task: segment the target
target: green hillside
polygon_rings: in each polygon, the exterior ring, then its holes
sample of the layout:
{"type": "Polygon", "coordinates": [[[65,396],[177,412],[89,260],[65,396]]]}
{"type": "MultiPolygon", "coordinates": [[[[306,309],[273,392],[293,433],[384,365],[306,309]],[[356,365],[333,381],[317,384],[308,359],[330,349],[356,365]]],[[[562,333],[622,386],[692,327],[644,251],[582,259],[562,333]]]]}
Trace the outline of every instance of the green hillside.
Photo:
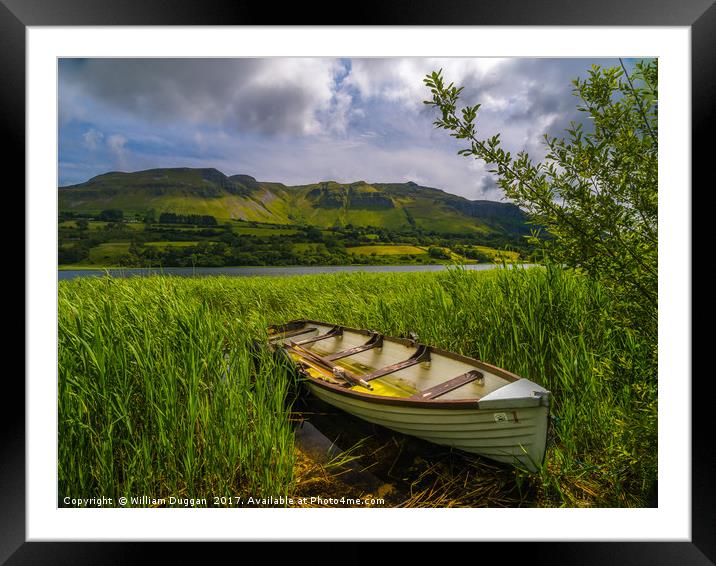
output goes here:
{"type": "Polygon", "coordinates": [[[157,215],[165,212],[214,216],[218,221],[239,220],[285,225],[309,225],[325,228],[354,226],[361,227],[371,226],[395,231],[419,229],[446,234],[487,234],[496,232],[518,236],[528,232],[524,215],[519,208],[511,204],[488,201],[473,201],[433,188],[420,186],[412,182],[369,184],[363,181],[347,184],[330,181],[306,185],[288,186],[279,183],[261,182],[247,175],[227,176],[215,169],[174,168],[170,169],[154,169],[130,173],[110,172],[95,177],[84,183],[59,188],[59,212],[96,213],[108,209],[119,209],[130,215],[141,215],[152,209],[157,215]]]}

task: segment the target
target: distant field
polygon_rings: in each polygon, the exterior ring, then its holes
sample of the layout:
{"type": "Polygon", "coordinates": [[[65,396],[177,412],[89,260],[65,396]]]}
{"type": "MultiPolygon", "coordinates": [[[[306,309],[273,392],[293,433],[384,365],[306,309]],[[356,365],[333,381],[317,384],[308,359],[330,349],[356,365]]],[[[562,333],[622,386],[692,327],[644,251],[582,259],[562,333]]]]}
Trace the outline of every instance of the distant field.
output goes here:
{"type": "MultiPolygon", "coordinates": [[[[88,221],[88,230],[101,230],[105,228],[108,222],[102,221],[88,221]]],[[[134,222],[132,223],[124,223],[123,228],[139,231],[144,230],[144,223],[134,222]]],[[[68,220],[59,223],[59,228],[77,228],[77,221],[73,220],[68,220]]]]}
{"type": "Polygon", "coordinates": [[[89,258],[91,263],[102,265],[113,265],[118,261],[120,257],[129,253],[130,242],[118,242],[114,243],[105,243],[101,244],[89,250],[89,258]]]}
{"type": "Polygon", "coordinates": [[[298,243],[292,245],[293,250],[297,252],[303,253],[310,252],[316,252],[318,253],[327,251],[326,250],[325,244],[321,243],[320,244],[302,243],[298,243]]]}
{"type": "Polygon", "coordinates": [[[471,246],[478,251],[483,253],[489,256],[494,260],[499,260],[503,258],[507,261],[517,261],[519,258],[519,253],[514,251],[500,250],[486,246],[474,245],[476,246],[471,246]]]}
{"type": "Polygon", "coordinates": [[[367,246],[358,246],[345,249],[349,254],[370,255],[374,253],[377,255],[418,255],[428,253],[423,249],[415,246],[407,245],[371,245],[367,246]]]}
{"type": "Polygon", "coordinates": [[[175,231],[188,232],[199,232],[204,230],[217,228],[214,226],[202,226],[200,227],[192,225],[170,224],[163,224],[157,223],[152,225],[152,228],[161,230],[164,229],[175,231]]]}
{"type": "Polygon", "coordinates": [[[426,230],[433,230],[437,232],[462,234],[469,233],[481,233],[486,234],[492,231],[484,222],[478,219],[458,215],[452,210],[442,207],[436,206],[432,199],[416,199],[411,202],[406,202],[405,207],[414,220],[415,225],[426,230]]]}
{"type": "MultiPolygon", "coordinates": [[[[173,247],[187,247],[196,246],[203,242],[193,241],[157,241],[155,242],[146,242],[146,246],[162,248],[173,247]]],[[[216,242],[205,242],[211,244],[216,242]]]]}
{"type": "MultiPolygon", "coordinates": [[[[88,263],[100,266],[108,266],[117,265],[121,257],[129,253],[130,242],[113,242],[109,243],[103,243],[94,247],[89,250],[89,259],[88,263]]],[[[204,242],[192,241],[157,241],[155,242],[147,242],[145,246],[164,249],[171,247],[177,247],[181,248],[195,246],[204,242]]],[[[216,242],[205,242],[209,244],[213,244],[216,242]]]]}

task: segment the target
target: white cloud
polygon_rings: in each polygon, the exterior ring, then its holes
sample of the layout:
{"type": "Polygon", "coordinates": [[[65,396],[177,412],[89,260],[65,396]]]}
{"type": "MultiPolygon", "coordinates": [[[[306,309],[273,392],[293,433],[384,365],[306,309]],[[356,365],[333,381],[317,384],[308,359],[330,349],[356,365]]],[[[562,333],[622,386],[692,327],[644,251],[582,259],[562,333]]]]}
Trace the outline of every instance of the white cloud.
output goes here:
{"type": "Polygon", "coordinates": [[[125,147],[127,140],[122,134],[113,134],[106,138],[106,145],[113,156],[116,166],[121,169],[127,169],[127,152],[125,147]]]}
{"type": "Polygon", "coordinates": [[[104,137],[103,133],[94,129],[90,129],[82,135],[84,144],[87,148],[93,151],[97,150],[104,137]]]}
{"type": "Polygon", "coordinates": [[[510,63],[509,59],[487,58],[458,58],[442,59],[420,58],[390,58],[388,59],[353,59],[350,74],[344,84],[356,88],[365,99],[380,98],[401,103],[414,109],[421,108],[423,100],[429,98],[429,92],[423,82],[425,75],[442,68],[444,77],[449,77],[451,81],[463,81],[467,79],[489,81],[499,68],[510,63]]]}
{"type": "Polygon", "coordinates": [[[326,121],[328,129],[333,132],[339,134],[345,134],[347,131],[352,112],[353,97],[349,94],[343,91],[339,91],[334,94],[333,102],[326,121]]]}

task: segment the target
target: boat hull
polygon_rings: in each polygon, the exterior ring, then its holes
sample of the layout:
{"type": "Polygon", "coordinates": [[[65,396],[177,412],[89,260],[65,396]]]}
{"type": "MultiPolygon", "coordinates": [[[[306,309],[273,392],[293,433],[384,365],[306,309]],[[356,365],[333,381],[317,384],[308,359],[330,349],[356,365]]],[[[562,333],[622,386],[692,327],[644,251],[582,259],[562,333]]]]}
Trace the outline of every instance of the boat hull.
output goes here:
{"type": "Polygon", "coordinates": [[[299,320],[273,328],[272,347],[279,349],[301,370],[311,393],[328,404],[369,422],[434,443],[537,471],[544,461],[551,394],[542,386],[489,363],[435,347],[419,344],[417,340],[385,336],[373,331],[333,325],[317,321],[299,320]]]}
{"type": "Polygon", "coordinates": [[[412,436],[437,444],[480,455],[498,461],[526,468],[531,471],[537,471],[544,459],[548,421],[549,407],[543,404],[515,409],[503,408],[480,409],[477,401],[472,409],[463,403],[438,407],[407,406],[398,404],[378,403],[328,388],[312,381],[307,384],[310,392],[324,402],[364,420],[400,433],[412,436]]]}

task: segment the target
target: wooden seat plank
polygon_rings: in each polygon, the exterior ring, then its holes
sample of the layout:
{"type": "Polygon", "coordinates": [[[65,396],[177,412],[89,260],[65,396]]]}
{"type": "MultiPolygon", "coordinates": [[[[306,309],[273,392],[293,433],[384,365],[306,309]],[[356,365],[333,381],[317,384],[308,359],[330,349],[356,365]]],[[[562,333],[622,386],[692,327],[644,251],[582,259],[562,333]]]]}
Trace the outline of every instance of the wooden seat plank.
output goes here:
{"type": "Polygon", "coordinates": [[[423,362],[426,362],[430,360],[430,352],[427,346],[423,345],[420,345],[414,354],[408,359],[377,370],[368,374],[361,376],[363,380],[367,382],[401,370],[423,362]]]}
{"type": "Polygon", "coordinates": [[[319,330],[315,327],[311,327],[306,329],[299,329],[284,333],[282,335],[272,337],[268,340],[275,341],[297,336],[319,330]]]}
{"type": "Polygon", "coordinates": [[[299,341],[294,343],[301,346],[311,344],[323,340],[340,336],[342,336],[343,332],[342,328],[338,327],[334,327],[333,329],[324,334],[308,339],[299,341]]]}
{"type": "Polygon", "coordinates": [[[479,379],[484,379],[484,375],[482,372],[475,370],[471,370],[454,378],[413,395],[411,398],[416,399],[434,399],[465,385],[479,379]]]}
{"type": "Polygon", "coordinates": [[[374,334],[365,344],[344,350],[323,357],[329,361],[333,361],[354,355],[377,347],[380,348],[383,344],[383,338],[378,334],[374,334]]]}

